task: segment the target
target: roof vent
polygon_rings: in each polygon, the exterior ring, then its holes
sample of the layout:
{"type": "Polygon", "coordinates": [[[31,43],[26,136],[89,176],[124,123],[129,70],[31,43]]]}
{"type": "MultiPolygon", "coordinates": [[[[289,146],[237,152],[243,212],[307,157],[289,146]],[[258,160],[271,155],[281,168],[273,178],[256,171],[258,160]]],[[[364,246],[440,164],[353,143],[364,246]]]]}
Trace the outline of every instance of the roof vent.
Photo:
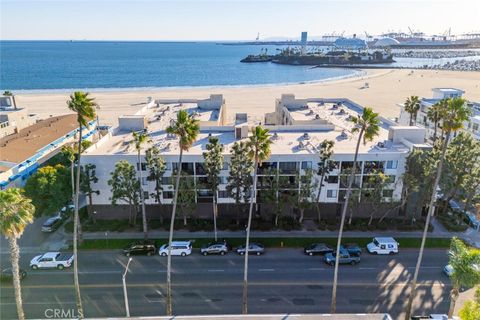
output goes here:
{"type": "Polygon", "coordinates": [[[385,149],[386,147],[385,143],[383,142],[378,142],[377,144],[377,148],[381,149],[385,149]]]}
{"type": "Polygon", "coordinates": [[[302,150],[305,149],[305,144],[301,141],[300,140],[298,147],[298,149],[302,150]]]}
{"type": "Polygon", "coordinates": [[[313,115],[314,113],[315,112],[311,109],[309,109],[309,113],[308,111],[307,115],[313,115]]]}
{"type": "Polygon", "coordinates": [[[340,135],[341,138],[345,138],[344,139],[348,137],[348,136],[345,131],[346,130],[342,130],[342,131],[340,135]]]}
{"type": "Polygon", "coordinates": [[[319,120],[320,119],[320,115],[318,114],[316,114],[315,117],[316,120],[319,120]]]}
{"type": "Polygon", "coordinates": [[[344,115],[346,113],[344,109],[340,109],[339,112],[340,115],[344,115]]]}
{"type": "Polygon", "coordinates": [[[337,104],[334,104],[331,109],[333,110],[337,110],[338,108],[337,104]]]}
{"type": "Polygon", "coordinates": [[[317,106],[320,106],[318,107],[323,106],[324,106],[324,102],[322,101],[318,103],[317,106]]]}
{"type": "Polygon", "coordinates": [[[271,135],[271,140],[276,141],[274,140],[278,140],[279,137],[277,132],[274,132],[272,136],[271,135]]]}
{"type": "Polygon", "coordinates": [[[304,140],[309,140],[310,138],[309,134],[306,132],[305,132],[302,137],[304,140]]]}

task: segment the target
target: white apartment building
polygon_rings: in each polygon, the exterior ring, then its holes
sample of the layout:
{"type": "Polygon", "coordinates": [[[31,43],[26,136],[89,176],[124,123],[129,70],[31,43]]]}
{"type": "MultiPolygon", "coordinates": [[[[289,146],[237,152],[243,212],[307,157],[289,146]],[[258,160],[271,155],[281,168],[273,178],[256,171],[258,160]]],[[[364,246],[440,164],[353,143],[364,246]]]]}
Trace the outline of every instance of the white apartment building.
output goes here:
{"type": "MultiPolygon", "coordinates": [[[[201,187],[206,178],[203,166],[203,152],[210,136],[216,136],[224,147],[223,152],[225,163],[221,175],[221,182],[218,194],[218,203],[226,208],[235,201],[227,195],[226,187],[229,170],[230,150],[235,142],[247,139],[252,127],[259,123],[249,123],[247,114],[237,114],[235,123],[226,123],[227,106],[221,95],[213,95],[206,100],[155,100],[146,105],[134,115],[120,117],[118,126],[87,150],[82,159],[82,164],[95,163],[98,182],[93,188],[101,191],[99,195],[94,195],[93,202],[100,217],[117,217],[121,210],[111,206],[111,192],[108,183],[116,163],[121,160],[127,160],[143,172],[142,186],[145,192],[147,206],[156,204],[154,198],[148,195],[154,192],[154,182],[147,181],[146,177],[148,173],[145,162],[138,168],[136,151],[132,142],[132,130],[146,130],[153,144],[159,148],[168,166],[163,181],[162,206],[171,204],[173,196],[172,176],[178,160],[179,150],[177,138],[168,134],[164,131],[175,118],[177,112],[183,109],[196,116],[200,123],[200,133],[196,142],[183,156],[182,172],[194,178],[196,189],[196,198],[198,210],[211,211],[212,193],[201,187]]],[[[318,145],[327,138],[335,142],[333,159],[336,169],[332,171],[322,189],[320,200],[322,204],[329,204],[334,215],[343,200],[347,185],[346,170],[352,167],[357,136],[351,133],[353,123],[348,119],[362,112],[362,107],[347,99],[325,99],[321,98],[299,99],[289,93],[276,100],[274,113],[265,114],[265,119],[261,125],[269,129],[272,136],[271,155],[258,170],[259,178],[259,192],[262,192],[262,179],[268,170],[278,170],[278,179],[282,179],[282,192],[300,189],[299,176],[303,175],[306,169],[312,169],[316,172],[319,159],[318,152],[318,145]]],[[[424,142],[425,128],[397,126],[388,119],[382,118],[380,134],[374,141],[360,145],[354,188],[367,188],[365,182],[376,169],[389,176],[391,183],[384,193],[386,199],[400,200],[402,188],[401,178],[404,171],[406,157],[413,148],[430,148],[424,142]]]]}
{"type": "Polygon", "coordinates": [[[19,108],[16,104],[16,102],[13,96],[8,96],[0,95],[0,139],[4,137],[12,134],[17,132],[22,129],[36,123],[38,117],[34,114],[28,114],[27,110],[23,108],[19,108]]]}
{"type": "MultiPolygon", "coordinates": [[[[434,134],[434,124],[428,119],[427,114],[430,107],[443,99],[459,97],[462,97],[465,92],[463,90],[452,88],[433,88],[432,91],[433,95],[432,98],[421,98],[421,107],[418,113],[415,125],[426,128],[426,139],[431,140],[434,134]]],[[[465,122],[463,131],[470,133],[476,138],[480,140],[480,102],[474,102],[468,101],[467,104],[471,110],[471,114],[469,120],[465,122]]],[[[398,122],[401,125],[409,125],[410,115],[409,113],[405,111],[403,102],[398,104],[401,110],[398,122]]],[[[438,123],[437,136],[440,135],[442,123],[438,123]]]]}

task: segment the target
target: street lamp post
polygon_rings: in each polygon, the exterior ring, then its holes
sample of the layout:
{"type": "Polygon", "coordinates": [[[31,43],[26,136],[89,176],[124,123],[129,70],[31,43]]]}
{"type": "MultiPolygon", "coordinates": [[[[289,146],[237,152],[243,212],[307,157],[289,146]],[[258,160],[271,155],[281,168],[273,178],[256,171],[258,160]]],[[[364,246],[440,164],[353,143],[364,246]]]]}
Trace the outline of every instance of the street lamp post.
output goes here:
{"type": "Polygon", "coordinates": [[[128,299],[126,284],[126,277],[128,270],[129,265],[132,260],[132,258],[130,257],[125,268],[125,271],[122,277],[123,288],[124,294],[124,298],[126,313],[126,317],[129,318],[130,316],[129,306],[128,299]]]}

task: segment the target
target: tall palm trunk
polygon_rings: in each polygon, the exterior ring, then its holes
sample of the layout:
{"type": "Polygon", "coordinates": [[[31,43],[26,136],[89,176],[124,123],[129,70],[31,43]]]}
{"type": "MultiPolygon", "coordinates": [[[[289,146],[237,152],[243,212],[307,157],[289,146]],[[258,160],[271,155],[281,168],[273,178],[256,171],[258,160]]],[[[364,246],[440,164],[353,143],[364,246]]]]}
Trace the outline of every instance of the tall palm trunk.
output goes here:
{"type": "Polygon", "coordinates": [[[434,132],[433,141],[435,142],[437,138],[437,129],[438,123],[436,120],[434,123],[434,132]]]}
{"type": "Polygon", "coordinates": [[[8,237],[10,248],[11,260],[12,268],[13,280],[15,299],[17,310],[18,320],[24,320],[25,318],[24,312],[22,304],[21,288],[19,272],[19,249],[15,236],[10,236],[12,237],[8,237]]]}
{"type": "MultiPolygon", "coordinates": [[[[320,198],[323,185],[323,183],[325,176],[325,169],[324,167],[322,172],[321,179],[319,184],[319,188],[316,201],[316,206],[318,218],[319,223],[321,221],[321,217],[320,202],[320,198]]],[[[324,162],[324,166],[325,168],[325,163],[324,162]]]]}
{"type": "Polygon", "coordinates": [[[412,310],[413,300],[415,296],[418,276],[423,256],[425,244],[428,232],[430,221],[434,211],[434,206],[436,198],[436,191],[441,177],[442,171],[445,155],[450,137],[450,132],[447,132],[445,139],[443,142],[442,151],[437,169],[429,204],[428,211],[424,228],[422,238],[419,254],[415,270],[413,279],[410,285],[410,292],[405,319],[409,320],[412,310]]]}
{"type": "Polygon", "coordinates": [[[144,238],[145,240],[148,239],[147,221],[146,217],[145,202],[143,189],[142,184],[143,177],[142,174],[142,169],[140,155],[140,150],[138,150],[137,156],[139,172],[139,181],[141,201],[142,217],[143,228],[144,238]]]}
{"type": "Polygon", "coordinates": [[[79,283],[78,272],[78,250],[77,246],[78,236],[78,230],[80,222],[79,215],[79,201],[80,179],[80,171],[79,169],[81,157],[82,126],[80,123],[79,125],[78,151],[77,164],[76,178],[75,195],[74,223],[73,238],[73,247],[74,261],[73,266],[74,282],[76,298],[76,303],[78,316],[81,320],[84,316],[82,302],[79,283]]]}
{"type": "Polygon", "coordinates": [[[168,247],[167,268],[167,283],[166,312],[167,316],[173,316],[172,300],[171,277],[171,249],[173,238],[174,225],[176,212],[178,195],[182,164],[183,150],[184,149],[180,148],[180,152],[178,164],[175,189],[171,219],[169,237],[168,247]]]}
{"type": "Polygon", "coordinates": [[[336,313],[336,305],[337,287],[338,273],[339,263],[340,247],[342,239],[343,230],[345,222],[346,214],[348,208],[348,204],[349,200],[354,179],[355,179],[357,158],[360,144],[364,131],[365,130],[361,129],[356,146],[354,158],[352,171],[348,182],[348,186],[342,210],[341,220],[336,249],[336,255],[335,264],[333,286],[332,293],[331,310],[331,314],[336,313]]]}
{"type": "Polygon", "coordinates": [[[243,283],[242,306],[242,314],[248,314],[248,259],[249,253],[248,255],[250,232],[253,210],[253,206],[256,192],[257,180],[257,172],[258,162],[257,158],[258,156],[258,152],[255,153],[254,172],[252,193],[250,197],[250,201],[248,221],[247,225],[246,236],[245,252],[244,259],[244,278],[243,283]]]}
{"type": "Polygon", "coordinates": [[[459,294],[459,289],[455,287],[450,291],[450,304],[448,313],[448,317],[450,320],[453,316],[454,310],[455,310],[456,302],[458,298],[459,294]]]}
{"type": "Polygon", "coordinates": [[[216,242],[217,240],[217,220],[216,222],[218,212],[218,208],[216,199],[216,195],[217,191],[213,191],[213,213],[214,231],[214,236],[216,242]]]}

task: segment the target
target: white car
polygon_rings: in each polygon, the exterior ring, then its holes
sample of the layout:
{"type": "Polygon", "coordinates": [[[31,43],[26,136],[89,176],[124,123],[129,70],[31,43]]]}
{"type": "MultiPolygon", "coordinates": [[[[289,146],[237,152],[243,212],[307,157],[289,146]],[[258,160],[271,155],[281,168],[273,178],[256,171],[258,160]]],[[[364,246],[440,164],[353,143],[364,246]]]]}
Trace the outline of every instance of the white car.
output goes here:
{"type": "Polygon", "coordinates": [[[58,252],[48,252],[41,255],[35,256],[30,262],[30,267],[35,270],[42,268],[56,268],[61,270],[69,267],[72,265],[74,258],[72,254],[66,254],[58,252]]]}
{"type": "MultiPolygon", "coordinates": [[[[177,255],[178,256],[186,256],[191,254],[192,252],[192,245],[191,241],[172,241],[171,255],[173,256],[177,255]]],[[[168,244],[165,244],[160,247],[159,251],[159,255],[162,256],[167,256],[169,251],[168,244]]]]}

